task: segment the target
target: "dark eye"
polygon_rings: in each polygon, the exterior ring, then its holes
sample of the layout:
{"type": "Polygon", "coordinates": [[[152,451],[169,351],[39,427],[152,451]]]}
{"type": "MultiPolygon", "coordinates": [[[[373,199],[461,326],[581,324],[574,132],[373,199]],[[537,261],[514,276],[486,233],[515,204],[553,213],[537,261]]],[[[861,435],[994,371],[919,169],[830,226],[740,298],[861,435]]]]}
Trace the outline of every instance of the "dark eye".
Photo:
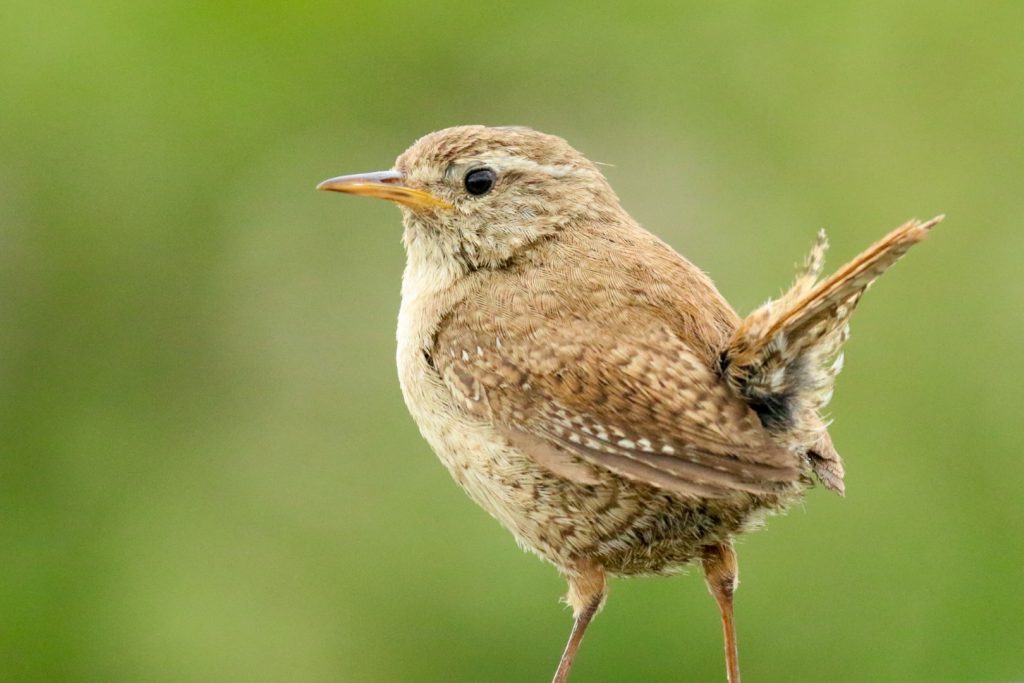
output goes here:
{"type": "Polygon", "coordinates": [[[488,168],[482,168],[469,171],[464,178],[464,185],[467,192],[472,195],[481,195],[485,194],[491,190],[496,180],[496,175],[494,171],[488,168]]]}

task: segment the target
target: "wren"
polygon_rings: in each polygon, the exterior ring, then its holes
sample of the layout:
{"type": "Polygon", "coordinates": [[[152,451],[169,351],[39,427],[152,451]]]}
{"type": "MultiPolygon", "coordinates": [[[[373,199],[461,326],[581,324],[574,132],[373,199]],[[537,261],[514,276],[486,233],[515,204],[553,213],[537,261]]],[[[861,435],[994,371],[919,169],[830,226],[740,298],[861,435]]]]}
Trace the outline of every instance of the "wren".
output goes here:
{"type": "Polygon", "coordinates": [[[460,126],[430,133],[399,156],[392,170],[327,179],[317,188],[392,200],[401,207],[407,256],[398,326],[397,364],[403,396],[419,429],[457,483],[516,537],[518,544],[552,563],[567,580],[574,624],[553,680],[564,683],[588,624],[605,602],[608,576],[668,574],[698,562],[721,612],[728,681],[740,681],[732,600],[738,581],[733,539],[799,500],[814,481],[842,495],[844,468],[822,416],[841,366],[849,319],[864,290],[941,220],[909,221],[827,278],[821,279],[827,242],[822,232],[790,289],[741,319],[702,271],[631,219],[597,166],[558,137],[519,127],[460,126]]]}

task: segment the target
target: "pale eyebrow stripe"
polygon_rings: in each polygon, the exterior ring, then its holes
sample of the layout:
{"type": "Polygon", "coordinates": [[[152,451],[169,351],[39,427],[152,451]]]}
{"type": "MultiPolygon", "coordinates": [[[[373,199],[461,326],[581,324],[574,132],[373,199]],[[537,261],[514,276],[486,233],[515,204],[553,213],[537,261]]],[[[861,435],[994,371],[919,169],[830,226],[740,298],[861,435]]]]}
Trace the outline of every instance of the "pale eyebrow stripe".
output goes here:
{"type": "Polygon", "coordinates": [[[472,158],[458,159],[452,162],[445,171],[445,175],[449,176],[457,168],[467,167],[476,161],[482,166],[487,165],[489,160],[500,164],[504,170],[523,170],[540,172],[557,178],[581,174],[581,169],[570,165],[560,164],[540,164],[529,159],[512,156],[495,156],[488,159],[478,159],[472,158]]]}

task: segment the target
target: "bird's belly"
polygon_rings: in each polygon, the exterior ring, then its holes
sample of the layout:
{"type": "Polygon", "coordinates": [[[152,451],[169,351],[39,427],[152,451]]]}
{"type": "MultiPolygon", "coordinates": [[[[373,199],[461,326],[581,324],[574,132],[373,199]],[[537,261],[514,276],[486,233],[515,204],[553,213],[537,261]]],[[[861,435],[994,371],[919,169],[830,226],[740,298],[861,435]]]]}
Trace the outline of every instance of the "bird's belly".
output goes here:
{"type": "Polygon", "coordinates": [[[436,372],[419,351],[404,353],[400,347],[398,362],[401,387],[408,408],[424,437],[453,478],[473,500],[512,532],[519,544],[560,566],[566,566],[567,558],[556,541],[569,523],[567,512],[557,504],[557,483],[550,474],[538,467],[524,454],[512,446],[486,422],[472,417],[460,408],[436,372]]]}

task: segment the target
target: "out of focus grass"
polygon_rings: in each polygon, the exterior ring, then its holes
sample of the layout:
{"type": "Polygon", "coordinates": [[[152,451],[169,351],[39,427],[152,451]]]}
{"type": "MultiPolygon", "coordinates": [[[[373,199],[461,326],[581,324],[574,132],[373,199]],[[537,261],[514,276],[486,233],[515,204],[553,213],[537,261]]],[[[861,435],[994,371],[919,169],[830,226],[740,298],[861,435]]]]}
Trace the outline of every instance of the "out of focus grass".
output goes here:
{"type": "MultiPolygon", "coordinates": [[[[402,262],[397,211],[383,204],[317,195],[311,187],[326,175],[384,168],[420,134],[455,123],[518,123],[558,133],[600,162],[633,215],[708,270],[741,312],[779,291],[821,225],[831,229],[833,266],[909,216],[949,215],[935,235],[873,289],[858,314],[834,408],[833,435],[850,468],[847,500],[813,492],[806,505],[743,542],[738,614],[744,671],[758,681],[1005,681],[1024,678],[1024,520],[1018,424],[1022,401],[1024,158],[1022,4],[929,2],[780,5],[765,3],[504,3],[119,2],[35,3],[8,0],[0,11],[0,674],[3,680],[212,681],[543,681],[552,669],[569,626],[556,573],[524,553],[450,482],[405,413],[393,371],[393,332],[402,262]]],[[[723,676],[717,614],[697,576],[670,580],[618,582],[577,663],[580,681],[714,680],[723,676]]]]}

